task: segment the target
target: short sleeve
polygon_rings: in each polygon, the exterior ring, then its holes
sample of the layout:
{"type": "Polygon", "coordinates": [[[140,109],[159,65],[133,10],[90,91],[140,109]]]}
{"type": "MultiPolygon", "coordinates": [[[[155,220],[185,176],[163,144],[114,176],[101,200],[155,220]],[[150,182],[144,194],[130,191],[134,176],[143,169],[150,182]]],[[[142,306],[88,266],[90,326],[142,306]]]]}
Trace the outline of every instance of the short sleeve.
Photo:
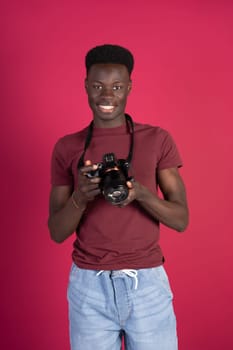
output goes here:
{"type": "Polygon", "coordinates": [[[73,179],[71,166],[68,163],[68,159],[65,146],[61,138],[55,145],[53,150],[51,162],[51,184],[55,186],[64,185],[73,185],[73,179]]]}
{"type": "Polygon", "coordinates": [[[176,145],[173,139],[170,134],[166,131],[162,129],[163,135],[164,133],[161,145],[161,149],[160,158],[157,166],[158,170],[161,170],[173,167],[180,167],[184,164],[182,164],[182,160],[176,145]]]}

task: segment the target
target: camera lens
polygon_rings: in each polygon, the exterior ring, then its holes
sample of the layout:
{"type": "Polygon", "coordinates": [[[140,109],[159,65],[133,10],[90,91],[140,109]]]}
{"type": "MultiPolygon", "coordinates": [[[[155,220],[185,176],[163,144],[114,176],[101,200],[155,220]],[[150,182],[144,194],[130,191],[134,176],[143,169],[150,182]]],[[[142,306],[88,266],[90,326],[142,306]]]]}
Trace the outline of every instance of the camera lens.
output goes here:
{"type": "Polygon", "coordinates": [[[107,172],[106,172],[103,177],[101,183],[101,185],[102,191],[105,197],[105,199],[113,203],[119,203],[127,198],[129,192],[128,187],[127,187],[125,178],[122,173],[118,170],[111,170],[107,172]]]}
{"type": "Polygon", "coordinates": [[[104,192],[104,195],[107,200],[113,203],[119,203],[125,200],[128,196],[128,188],[127,190],[126,186],[118,186],[118,188],[116,189],[108,189],[107,192],[104,192]]]}

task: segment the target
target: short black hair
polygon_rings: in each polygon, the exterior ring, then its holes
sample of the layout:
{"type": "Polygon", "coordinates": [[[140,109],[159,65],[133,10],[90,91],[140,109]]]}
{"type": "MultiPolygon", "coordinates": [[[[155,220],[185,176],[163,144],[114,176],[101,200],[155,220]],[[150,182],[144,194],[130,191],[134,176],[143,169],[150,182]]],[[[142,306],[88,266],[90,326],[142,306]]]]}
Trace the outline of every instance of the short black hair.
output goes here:
{"type": "Polygon", "coordinates": [[[108,44],[104,44],[104,45],[97,46],[89,50],[86,55],[85,60],[86,71],[88,75],[90,67],[95,64],[102,64],[106,63],[119,64],[125,65],[129,73],[129,75],[131,75],[134,65],[134,58],[131,52],[127,49],[121,46],[117,45],[108,44]]]}

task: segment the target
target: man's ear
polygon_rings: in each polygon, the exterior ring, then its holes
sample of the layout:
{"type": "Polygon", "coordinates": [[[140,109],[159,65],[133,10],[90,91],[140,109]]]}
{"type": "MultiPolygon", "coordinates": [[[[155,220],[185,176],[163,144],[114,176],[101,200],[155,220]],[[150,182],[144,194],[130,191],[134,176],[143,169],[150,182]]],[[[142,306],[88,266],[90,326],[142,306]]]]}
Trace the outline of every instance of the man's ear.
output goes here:
{"type": "Polygon", "coordinates": [[[86,92],[87,92],[88,86],[87,78],[85,78],[84,84],[86,92]]]}
{"type": "Polygon", "coordinates": [[[130,79],[128,86],[128,94],[129,94],[132,88],[132,81],[130,79]]]}

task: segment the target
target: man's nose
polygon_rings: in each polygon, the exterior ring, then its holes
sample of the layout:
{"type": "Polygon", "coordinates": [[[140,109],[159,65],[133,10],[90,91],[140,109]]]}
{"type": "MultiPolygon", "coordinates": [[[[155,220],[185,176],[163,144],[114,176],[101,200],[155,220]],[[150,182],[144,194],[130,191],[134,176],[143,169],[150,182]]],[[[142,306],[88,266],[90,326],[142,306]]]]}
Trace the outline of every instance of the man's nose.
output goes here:
{"type": "Polygon", "coordinates": [[[110,97],[114,96],[114,92],[112,88],[110,87],[103,87],[102,92],[101,90],[101,95],[105,97],[110,97]]]}

